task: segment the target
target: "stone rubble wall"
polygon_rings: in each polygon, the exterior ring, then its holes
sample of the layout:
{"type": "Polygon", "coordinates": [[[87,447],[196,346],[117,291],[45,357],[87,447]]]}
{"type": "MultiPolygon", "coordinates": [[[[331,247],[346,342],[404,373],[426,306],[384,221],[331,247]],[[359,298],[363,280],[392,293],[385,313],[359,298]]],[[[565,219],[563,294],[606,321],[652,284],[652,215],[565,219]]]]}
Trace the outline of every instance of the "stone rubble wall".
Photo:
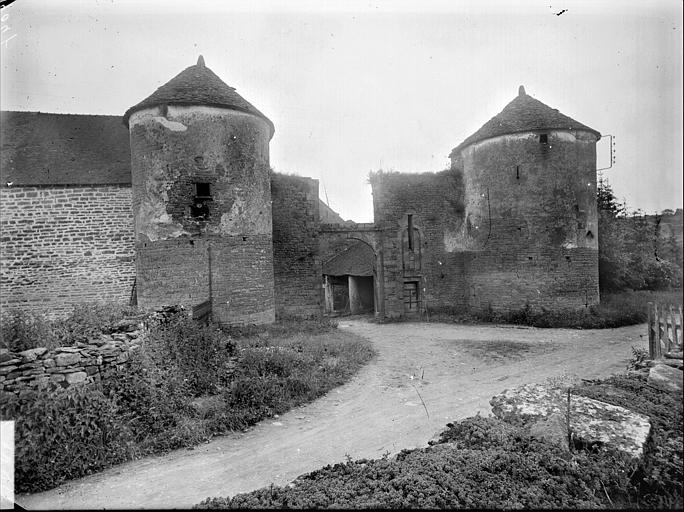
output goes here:
{"type": "Polygon", "coordinates": [[[20,396],[29,392],[48,388],[55,385],[65,387],[84,382],[98,382],[111,376],[129,362],[130,352],[139,347],[144,338],[146,329],[153,323],[162,323],[183,309],[171,306],[150,314],[123,319],[97,338],[84,343],[79,342],[72,346],[49,349],[42,347],[16,352],[0,348],[0,393],[13,393],[20,396]]]}

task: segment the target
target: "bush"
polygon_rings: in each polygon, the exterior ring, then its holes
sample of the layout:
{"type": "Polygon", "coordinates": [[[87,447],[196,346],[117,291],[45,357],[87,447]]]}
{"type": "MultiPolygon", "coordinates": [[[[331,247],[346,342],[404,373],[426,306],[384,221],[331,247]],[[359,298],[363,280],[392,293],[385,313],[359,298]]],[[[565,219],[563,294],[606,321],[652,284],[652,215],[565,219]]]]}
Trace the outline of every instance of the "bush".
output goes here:
{"type": "Polygon", "coordinates": [[[0,407],[3,420],[15,419],[15,483],[17,492],[33,492],[56,486],[64,481],[92,473],[129,458],[132,448],[132,436],[128,423],[119,415],[116,405],[100,391],[81,385],[66,389],[58,388],[21,398],[9,393],[3,394],[0,407]]]}
{"type": "Polygon", "coordinates": [[[603,463],[597,455],[580,454],[572,461],[557,447],[532,440],[520,431],[493,419],[475,417],[468,420],[464,426],[452,425],[458,430],[444,435],[451,440],[460,439],[458,447],[437,446],[425,449],[405,450],[392,459],[364,460],[329,466],[299,477],[288,487],[273,486],[228,498],[207,498],[197,508],[469,508],[594,508],[608,505],[603,486],[617,500],[621,489],[628,484],[628,463],[615,454],[603,454],[603,463]],[[503,432],[506,440],[504,447],[496,443],[503,432]]]}
{"type": "Polygon", "coordinates": [[[641,290],[602,295],[600,304],[577,310],[550,311],[545,308],[534,310],[528,305],[518,310],[502,313],[494,312],[491,307],[483,311],[470,314],[458,314],[453,311],[442,310],[438,311],[432,311],[430,317],[436,320],[463,322],[506,323],[546,328],[600,329],[609,328],[614,328],[646,322],[647,318],[647,302],[671,304],[681,303],[681,290],[673,291],[651,291],[641,290]]]}
{"type": "Polygon", "coordinates": [[[55,389],[18,397],[9,393],[0,400],[2,419],[17,419],[17,491],[34,492],[53,487],[68,479],[76,478],[128,459],[198,444],[214,435],[245,428],[263,419],[319,396],[348,378],[373,355],[369,342],[346,333],[332,332],[327,336],[306,334],[275,339],[264,333],[239,340],[242,346],[233,375],[229,378],[225,367],[238,353],[235,343],[214,326],[202,326],[183,316],[178,316],[156,327],[142,346],[129,354],[129,361],[97,384],[82,385],[77,388],[55,389]],[[195,398],[199,393],[217,393],[209,397],[195,398]]]}
{"type": "Polygon", "coordinates": [[[41,314],[19,310],[15,311],[3,312],[0,321],[0,343],[2,347],[14,352],[18,352],[42,346],[50,348],[54,347],[56,342],[51,323],[41,314]]]}
{"type": "Polygon", "coordinates": [[[2,314],[1,342],[3,347],[15,352],[40,347],[53,348],[61,346],[72,346],[79,342],[86,342],[106,331],[119,320],[138,313],[137,309],[114,303],[77,304],[66,318],[50,320],[42,313],[16,310],[2,314]]]}
{"type": "Polygon", "coordinates": [[[642,461],[632,480],[636,488],[634,499],[643,508],[672,508],[681,509],[684,505],[683,443],[684,407],[681,394],[664,392],[649,386],[646,376],[636,375],[614,376],[598,383],[576,388],[573,392],[591,398],[627,408],[650,418],[653,427],[642,461]]]}
{"type": "Polygon", "coordinates": [[[682,394],[662,392],[648,387],[645,376],[628,375],[574,388],[573,392],[632,409],[651,417],[653,429],[643,460],[639,462],[627,455],[610,450],[598,452],[567,452],[554,445],[532,438],[523,427],[511,425],[493,417],[473,417],[449,425],[430,449],[402,450],[396,457],[334,464],[301,476],[286,487],[271,486],[229,498],[206,498],[196,508],[477,508],[608,508],[633,507],[682,509],[682,394]]]}
{"type": "Polygon", "coordinates": [[[229,376],[228,369],[231,358],[235,353],[235,344],[215,325],[204,325],[194,321],[183,314],[178,314],[166,323],[149,332],[144,349],[152,364],[160,368],[173,366],[187,383],[193,395],[216,394],[222,386],[227,385],[229,376]]]}

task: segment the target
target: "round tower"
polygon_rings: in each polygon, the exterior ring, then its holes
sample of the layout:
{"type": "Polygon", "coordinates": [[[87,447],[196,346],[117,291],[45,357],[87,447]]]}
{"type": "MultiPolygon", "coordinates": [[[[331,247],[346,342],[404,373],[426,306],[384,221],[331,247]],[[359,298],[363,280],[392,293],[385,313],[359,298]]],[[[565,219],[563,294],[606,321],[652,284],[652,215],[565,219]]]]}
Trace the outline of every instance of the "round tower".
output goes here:
{"type": "Polygon", "coordinates": [[[139,306],[150,308],[171,303],[192,307],[210,302],[213,319],[226,324],[274,322],[274,288],[269,150],[269,143],[274,131],[272,122],[206,67],[201,55],[196,65],[189,67],[125,113],[124,121],[130,132],[132,171],[132,202],[136,240],[136,287],[139,306]]]}
{"type": "Polygon", "coordinates": [[[599,303],[598,274],[598,234],[596,196],[596,143],[601,133],[566,116],[528,95],[521,85],[517,97],[480,129],[451,152],[452,169],[463,174],[465,194],[465,214],[463,228],[464,251],[468,252],[466,274],[468,282],[467,301],[473,309],[515,310],[529,305],[533,309],[545,308],[554,310],[584,307],[599,303]]]}

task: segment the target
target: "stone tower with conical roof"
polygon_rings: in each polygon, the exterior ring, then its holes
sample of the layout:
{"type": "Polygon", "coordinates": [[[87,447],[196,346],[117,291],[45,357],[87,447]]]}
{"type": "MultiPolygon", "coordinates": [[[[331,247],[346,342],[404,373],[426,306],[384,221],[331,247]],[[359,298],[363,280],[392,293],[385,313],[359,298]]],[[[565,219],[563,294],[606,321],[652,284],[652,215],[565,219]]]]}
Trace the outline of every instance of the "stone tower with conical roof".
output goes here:
{"type": "Polygon", "coordinates": [[[132,189],[136,252],[136,284],[138,304],[146,309],[167,304],[180,304],[190,307],[210,302],[214,320],[224,324],[269,323],[275,320],[271,196],[269,170],[269,143],[274,131],[272,122],[212,72],[200,57],[196,65],[189,67],[125,113],[124,121],[130,132],[132,172],[132,189]]]}
{"type": "Polygon", "coordinates": [[[451,152],[452,169],[463,177],[465,211],[461,232],[455,237],[457,249],[466,253],[464,301],[473,309],[515,310],[528,305],[534,309],[546,308],[555,310],[593,305],[599,302],[598,275],[598,235],[596,193],[596,143],[601,133],[566,116],[527,94],[521,85],[518,94],[503,110],[451,152]]]}

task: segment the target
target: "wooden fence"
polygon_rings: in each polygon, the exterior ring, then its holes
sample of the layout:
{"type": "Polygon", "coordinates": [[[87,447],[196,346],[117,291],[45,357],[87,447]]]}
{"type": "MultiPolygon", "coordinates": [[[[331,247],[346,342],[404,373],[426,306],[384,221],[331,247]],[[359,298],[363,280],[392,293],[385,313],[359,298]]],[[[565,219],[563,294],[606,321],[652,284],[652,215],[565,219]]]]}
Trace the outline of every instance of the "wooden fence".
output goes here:
{"type": "Polygon", "coordinates": [[[648,325],[649,355],[651,359],[662,357],[664,353],[677,352],[682,352],[682,305],[675,306],[669,305],[660,305],[648,302],[648,325]]]}

